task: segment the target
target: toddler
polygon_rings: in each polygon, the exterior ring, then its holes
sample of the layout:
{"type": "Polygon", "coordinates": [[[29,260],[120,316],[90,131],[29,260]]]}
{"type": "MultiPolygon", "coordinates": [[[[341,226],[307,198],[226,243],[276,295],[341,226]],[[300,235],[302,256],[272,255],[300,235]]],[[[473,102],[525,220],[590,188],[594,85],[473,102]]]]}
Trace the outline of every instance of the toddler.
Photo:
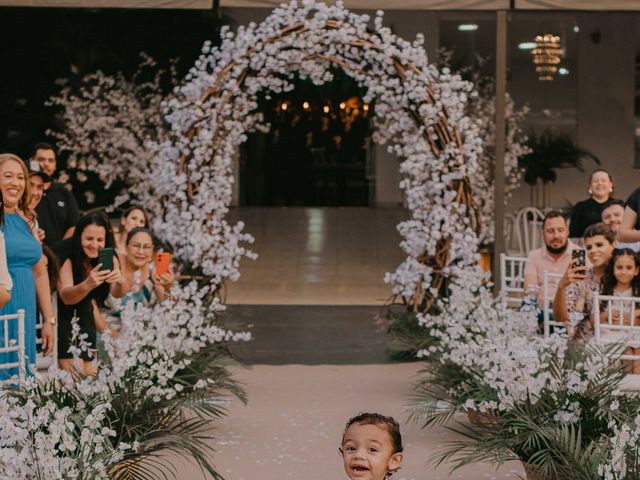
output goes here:
{"type": "Polygon", "coordinates": [[[393,418],[376,413],[362,413],[348,420],[342,439],[342,443],[339,451],[342,456],[345,470],[349,478],[353,480],[382,480],[389,479],[393,473],[399,469],[404,456],[399,425],[393,418]]]}

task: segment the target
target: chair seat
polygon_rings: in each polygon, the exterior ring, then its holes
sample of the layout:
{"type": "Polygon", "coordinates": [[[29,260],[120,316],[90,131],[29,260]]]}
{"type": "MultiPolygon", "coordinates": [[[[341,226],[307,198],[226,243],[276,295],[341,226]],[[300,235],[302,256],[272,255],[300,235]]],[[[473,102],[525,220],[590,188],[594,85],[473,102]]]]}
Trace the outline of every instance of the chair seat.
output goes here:
{"type": "Polygon", "coordinates": [[[623,343],[627,346],[635,348],[640,348],[640,340],[637,334],[633,334],[628,332],[622,331],[608,331],[600,336],[600,343],[623,343]]]}
{"type": "Polygon", "coordinates": [[[636,392],[640,391],[640,374],[627,374],[624,378],[620,384],[620,390],[628,392],[636,392]]]}

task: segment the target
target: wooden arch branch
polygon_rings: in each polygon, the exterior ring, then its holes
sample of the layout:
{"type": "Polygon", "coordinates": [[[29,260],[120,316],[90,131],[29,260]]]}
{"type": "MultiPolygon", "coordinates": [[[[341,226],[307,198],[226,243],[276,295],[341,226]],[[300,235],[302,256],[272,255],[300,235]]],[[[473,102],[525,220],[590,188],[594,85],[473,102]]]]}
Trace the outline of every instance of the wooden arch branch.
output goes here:
{"type": "MultiPolygon", "coordinates": [[[[299,36],[309,32],[309,28],[302,21],[282,29],[275,35],[246,50],[240,58],[231,61],[220,70],[216,77],[198,101],[200,107],[215,98],[219,99],[214,115],[220,115],[225,105],[233,101],[233,97],[222,86],[229,76],[233,74],[238,65],[249,65],[248,59],[265,45],[271,44],[295,35],[299,36]]],[[[405,109],[414,120],[418,128],[423,127],[424,135],[434,156],[439,157],[447,153],[447,146],[453,146],[457,156],[457,165],[461,168],[464,164],[462,137],[459,130],[450,124],[448,112],[443,108],[437,122],[428,125],[419,113],[422,104],[415,102],[405,109]]],[[[451,238],[443,238],[437,244],[435,256],[422,255],[418,260],[431,267],[433,272],[432,284],[430,289],[417,288],[410,306],[416,311],[430,311],[438,295],[447,294],[447,277],[444,273],[452,260],[450,256],[451,238]]],[[[465,206],[468,212],[475,212],[470,183],[466,177],[448,184],[447,189],[455,193],[456,201],[465,206]]],[[[367,49],[383,50],[374,33],[363,32],[363,37],[347,44],[363,52],[367,49]]],[[[397,77],[402,84],[407,81],[407,70],[420,75],[420,69],[414,64],[403,64],[399,58],[393,58],[393,70],[389,74],[397,77]]],[[[187,195],[190,202],[193,198],[193,194],[197,188],[190,176],[189,165],[190,153],[180,155],[178,174],[187,174],[188,179],[187,195]]],[[[348,63],[339,58],[318,53],[314,53],[304,57],[304,60],[322,60],[338,66],[348,73],[354,73],[348,63]]],[[[201,126],[211,114],[209,113],[195,120],[186,133],[187,139],[192,140],[202,128],[201,126]]],[[[240,73],[235,81],[240,90],[251,75],[275,73],[251,71],[247,66],[240,73]]],[[[426,102],[432,105],[436,105],[436,95],[433,86],[426,84],[426,102]]],[[[344,23],[334,20],[326,20],[323,29],[334,30],[344,27],[344,23]]],[[[221,126],[213,133],[212,144],[215,153],[217,143],[225,136],[221,126]]],[[[469,218],[474,228],[478,228],[477,218],[469,218]]],[[[214,161],[213,155],[209,161],[214,161]]]]}

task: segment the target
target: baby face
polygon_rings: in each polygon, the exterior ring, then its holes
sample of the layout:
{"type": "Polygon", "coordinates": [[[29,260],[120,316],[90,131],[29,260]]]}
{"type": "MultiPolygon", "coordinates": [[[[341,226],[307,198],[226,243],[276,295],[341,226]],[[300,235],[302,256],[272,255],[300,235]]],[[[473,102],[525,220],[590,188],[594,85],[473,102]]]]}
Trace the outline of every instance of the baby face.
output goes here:
{"type": "Polygon", "coordinates": [[[384,480],[388,472],[399,467],[402,461],[403,454],[394,450],[391,436],[384,426],[372,424],[353,424],[346,430],[340,451],[343,459],[345,471],[351,480],[384,480]]]}

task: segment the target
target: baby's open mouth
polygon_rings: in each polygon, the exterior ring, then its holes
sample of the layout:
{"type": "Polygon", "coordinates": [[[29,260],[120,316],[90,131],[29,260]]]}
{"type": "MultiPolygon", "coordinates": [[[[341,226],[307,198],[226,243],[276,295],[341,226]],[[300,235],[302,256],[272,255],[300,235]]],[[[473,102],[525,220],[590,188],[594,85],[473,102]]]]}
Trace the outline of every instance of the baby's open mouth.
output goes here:
{"type": "Polygon", "coordinates": [[[364,472],[369,471],[369,468],[368,468],[364,466],[353,466],[352,469],[353,471],[358,472],[364,472]]]}

